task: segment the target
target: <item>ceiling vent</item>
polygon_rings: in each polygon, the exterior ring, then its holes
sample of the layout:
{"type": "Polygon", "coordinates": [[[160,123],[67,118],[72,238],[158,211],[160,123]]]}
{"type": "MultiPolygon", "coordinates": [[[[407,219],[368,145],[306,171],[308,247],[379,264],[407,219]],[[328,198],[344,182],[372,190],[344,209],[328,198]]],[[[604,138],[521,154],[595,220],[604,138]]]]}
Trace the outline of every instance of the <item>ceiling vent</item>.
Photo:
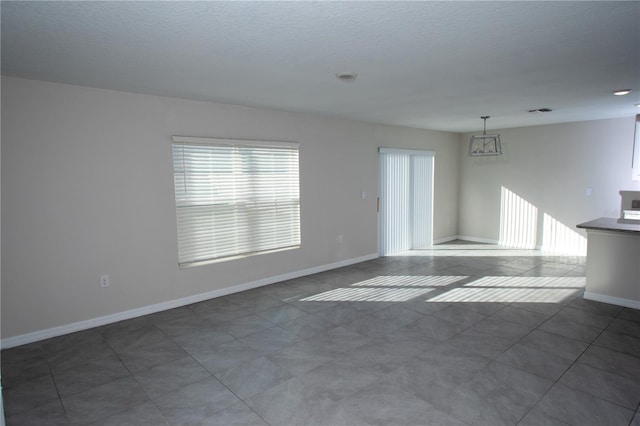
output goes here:
{"type": "Polygon", "coordinates": [[[471,135],[468,153],[469,156],[497,156],[502,154],[500,135],[496,134],[486,134],[486,120],[491,117],[487,116],[480,117],[484,120],[484,127],[482,135],[471,135]]]}

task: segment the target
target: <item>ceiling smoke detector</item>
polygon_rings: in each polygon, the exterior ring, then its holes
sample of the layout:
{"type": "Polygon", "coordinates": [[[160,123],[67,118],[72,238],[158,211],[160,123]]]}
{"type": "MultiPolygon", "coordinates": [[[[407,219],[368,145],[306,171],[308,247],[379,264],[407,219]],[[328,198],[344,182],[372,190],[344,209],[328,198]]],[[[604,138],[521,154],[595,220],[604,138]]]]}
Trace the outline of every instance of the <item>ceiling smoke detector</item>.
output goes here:
{"type": "Polygon", "coordinates": [[[349,82],[355,80],[357,76],[357,73],[353,72],[341,72],[336,74],[336,77],[340,80],[349,82]]]}
{"type": "Polygon", "coordinates": [[[468,153],[469,156],[495,156],[502,155],[502,152],[500,139],[500,135],[496,134],[486,134],[486,120],[491,117],[487,116],[483,116],[480,118],[484,120],[483,135],[471,135],[468,153]]]}

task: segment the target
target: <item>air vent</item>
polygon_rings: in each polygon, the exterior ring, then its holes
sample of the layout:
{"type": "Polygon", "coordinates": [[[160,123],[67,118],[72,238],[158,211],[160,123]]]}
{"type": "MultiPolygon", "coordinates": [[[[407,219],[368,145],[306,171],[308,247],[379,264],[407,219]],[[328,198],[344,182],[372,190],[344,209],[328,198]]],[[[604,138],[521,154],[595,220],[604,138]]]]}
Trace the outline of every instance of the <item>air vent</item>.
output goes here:
{"type": "Polygon", "coordinates": [[[545,113],[550,112],[553,110],[549,108],[541,108],[537,109],[532,109],[527,112],[534,113],[545,113]]]}

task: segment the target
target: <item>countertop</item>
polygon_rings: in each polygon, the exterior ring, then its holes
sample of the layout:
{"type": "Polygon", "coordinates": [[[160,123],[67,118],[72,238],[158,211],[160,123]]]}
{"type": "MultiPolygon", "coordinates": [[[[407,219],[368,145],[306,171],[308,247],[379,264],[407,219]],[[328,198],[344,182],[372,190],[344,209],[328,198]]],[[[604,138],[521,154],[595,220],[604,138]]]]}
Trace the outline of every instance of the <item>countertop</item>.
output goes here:
{"type": "Polygon", "coordinates": [[[602,217],[594,220],[579,224],[576,228],[580,228],[590,230],[599,230],[621,232],[632,233],[636,233],[640,235],[640,221],[636,220],[623,219],[606,217],[602,217]]]}

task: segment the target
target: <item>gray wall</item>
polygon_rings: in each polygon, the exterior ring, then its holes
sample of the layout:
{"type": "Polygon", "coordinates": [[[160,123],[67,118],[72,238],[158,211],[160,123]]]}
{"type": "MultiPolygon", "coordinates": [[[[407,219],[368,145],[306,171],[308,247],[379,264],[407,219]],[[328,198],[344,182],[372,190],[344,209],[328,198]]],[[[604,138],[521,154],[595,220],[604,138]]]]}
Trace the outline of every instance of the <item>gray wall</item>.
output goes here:
{"type": "Polygon", "coordinates": [[[603,216],[619,217],[621,205],[620,190],[639,190],[640,182],[632,180],[631,163],[634,133],[634,117],[626,118],[571,123],[491,131],[500,133],[504,155],[500,157],[471,158],[466,155],[470,134],[460,135],[460,179],[458,229],[459,235],[468,236],[487,241],[498,241],[500,237],[501,203],[501,188],[504,187],[537,208],[536,232],[537,238],[536,245],[543,245],[545,213],[566,227],[565,231],[585,237],[586,233],[575,228],[577,224],[603,216]],[[587,187],[592,189],[590,197],[586,195],[587,187]]]}
{"type": "Polygon", "coordinates": [[[377,254],[377,148],[381,146],[435,150],[434,240],[457,236],[459,141],[457,134],[345,121],[326,117],[192,101],[2,77],[2,339],[22,336],[125,312],[269,278],[377,254]],[[177,246],[170,141],[172,135],[295,141],[301,143],[302,248],[294,250],[181,270],[177,268],[177,246]],[[111,288],[101,289],[98,282],[100,274],[110,274],[111,288]],[[368,197],[361,201],[359,192],[366,191],[368,197]],[[343,235],[343,243],[338,245],[337,236],[343,235]]]}

